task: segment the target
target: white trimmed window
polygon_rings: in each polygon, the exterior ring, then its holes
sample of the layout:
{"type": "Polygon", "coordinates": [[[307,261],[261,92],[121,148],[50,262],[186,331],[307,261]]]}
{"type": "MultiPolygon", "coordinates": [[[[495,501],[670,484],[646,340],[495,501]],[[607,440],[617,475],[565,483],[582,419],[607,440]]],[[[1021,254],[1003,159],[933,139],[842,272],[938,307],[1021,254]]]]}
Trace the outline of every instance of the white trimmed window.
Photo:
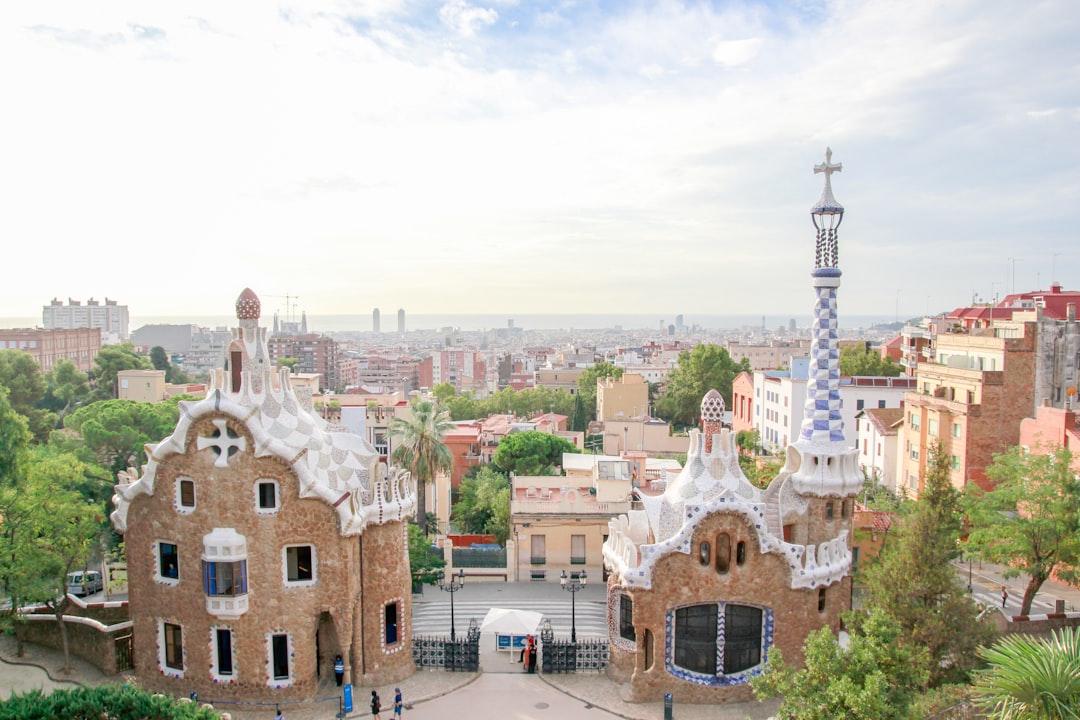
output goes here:
{"type": "Polygon", "coordinates": [[[231,528],[214,528],[212,532],[203,536],[202,579],[207,612],[222,619],[235,619],[247,612],[249,605],[247,578],[247,561],[246,538],[231,528]]]}
{"type": "Polygon", "coordinates": [[[260,479],[255,483],[254,490],[254,500],[257,513],[262,514],[274,514],[280,509],[280,488],[277,481],[269,479],[260,479]]]}
{"type": "Polygon", "coordinates": [[[283,569],[284,585],[289,586],[310,586],[316,582],[316,553],[314,545],[294,545],[283,548],[283,569]]]}
{"type": "Polygon", "coordinates": [[[187,514],[193,512],[196,506],[196,498],[195,483],[192,478],[181,476],[176,479],[175,483],[175,506],[178,512],[187,514]]]}
{"type": "Polygon", "coordinates": [[[210,632],[211,654],[211,675],[214,681],[220,683],[236,682],[236,675],[234,661],[235,653],[234,634],[231,628],[225,627],[211,627],[210,632]]]}
{"type": "Polygon", "coordinates": [[[285,633],[272,633],[267,635],[267,684],[272,687],[279,688],[291,685],[291,665],[290,661],[292,650],[292,642],[290,636],[285,633]]]}
{"type": "Polygon", "coordinates": [[[183,643],[183,628],[178,624],[166,621],[159,623],[158,632],[159,667],[163,673],[171,677],[183,677],[185,669],[183,643]]]}
{"type": "Polygon", "coordinates": [[[179,570],[178,547],[176,543],[165,541],[158,541],[155,545],[155,564],[158,580],[171,585],[179,584],[179,570]]]}

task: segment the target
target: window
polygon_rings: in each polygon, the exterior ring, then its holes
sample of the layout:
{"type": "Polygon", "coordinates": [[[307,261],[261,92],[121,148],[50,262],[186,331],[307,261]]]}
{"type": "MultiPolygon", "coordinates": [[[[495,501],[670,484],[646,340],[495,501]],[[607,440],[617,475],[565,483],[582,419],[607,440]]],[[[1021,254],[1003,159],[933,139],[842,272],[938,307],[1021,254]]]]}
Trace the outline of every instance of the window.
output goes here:
{"type": "Polygon", "coordinates": [[[585,535],[571,535],[571,551],[570,564],[586,564],[586,550],[585,535]]]}
{"type": "Polygon", "coordinates": [[[868,453],[868,439],[864,438],[863,440],[863,444],[862,451],[864,455],[868,453]]]}
{"type": "Polygon", "coordinates": [[[841,503],[841,517],[845,519],[849,517],[851,508],[851,500],[842,500],[841,503]]]}
{"type": "Polygon", "coordinates": [[[619,636],[627,640],[636,641],[636,633],[632,621],[633,602],[630,596],[625,594],[620,596],[619,617],[619,636]]]}
{"type": "Polygon", "coordinates": [[[852,547],[852,562],[851,566],[853,575],[858,571],[858,565],[860,553],[860,547],[856,545],[852,547]]]}
{"type": "Polygon", "coordinates": [[[865,406],[865,400],[863,399],[858,399],[856,402],[856,410],[863,410],[865,406]]]}
{"type": "Polygon", "coordinates": [[[687,671],[716,677],[733,675],[755,667],[761,664],[763,652],[763,609],[752,606],[725,603],[715,604],[709,603],[675,609],[672,664],[687,671]]]}
{"type": "Polygon", "coordinates": [[[909,423],[912,429],[917,430],[921,428],[921,416],[916,414],[913,412],[909,414],[909,423]]]}
{"type": "Polygon", "coordinates": [[[215,671],[218,676],[231,676],[233,673],[233,663],[232,630],[225,628],[215,628],[214,633],[215,665],[215,671]]]}
{"type": "Polygon", "coordinates": [[[716,569],[718,573],[724,573],[728,572],[730,566],[731,548],[731,543],[730,536],[726,533],[722,533],[717,536],[716,543],[716,569]]]}
{"type": "Polygon", "coordinates": [[[260,480],[256,485],[256,504],[258,512],[263,513],[276,511],[278,508],[278,482],[271,480],[260,480]]]}
{"type": "Polygon", "coordinates": [[[179,580],[178,567],[178,550],[176,544],[164,542],[158,543],[158,557],[159,561],[158,570],[160,577],[175,580],[179,580]]]}
{"type": "Polygon", "coordinates": [[[833,501],[828,501],[825,505],[825,520],[832,520],[834,517],[834,505],[833,501]]]}
{"type": "Polygon", "coordinates": [[[205,594],[209,596],[235,596],[247,594],[246,560],[235,562],[213,562],[203,560],[203,581],[205,594]]]}
{"type": "Polygon", "coordinates": [[[701,565],[706,566],[710,564],[711,560],[711,549],[710,544],[706,541],[702,541],[699,546],[699,558],[701,565]]]}
{"type": "Polygon", "coordinates": [[[886,400],[879,400],[878,403],[878,407],[883,409],[887,407],[886,402],[886,400]]]}
{"type": "Polygon", "coordinates": [[[938,436],[938,420],[934,418],[928,419],[928,434],[932,436],[938,436]]]}
{"type": "Polygon", "coordinates": [[[531,565],[546,564],[546,535],[532,535],[530,539],[531,545],[531,565]]]}
{"type": "Polygon", "coordinates": [[[818,590],[818,612],[824,612],[826,605],[826,588],[823,587],[818,590]]]}
{"type": "Polygon", "coordinates": [[[195,486],[194,481],[190,478],[182,477],[177,479],[176,485],[177,499],[177,507],[182,511],[190,511],[194,509],[196,504],[195,493],[195,486]]]}
{"type": "Polygon", "coordinates": [[[287,583],[294,584],[312,584],[315,580],[315,552],[313,545],[298,545],[285,547],[285,578],[287,583]]]}
{"type": "Polygon", "coordinates": [[[951,466],[953,470],[959,470],[960,466],[960,458],[956,455],[951,455],[951,466]]]}
{"type": "Polygon", "coordinates": [[[397,602],[393,602],[384,606],[384,645],[389,646],[398,642],[398,628],[399,606],[397,602]]]}
{"type": "Polygon", "coordinates": [[[953,423],[952,428],[952,436],[957,438],[961,437],[961,425],[958,423],[953,423]]]}
{"type": "Polygon", "coordinates": [[[920,457],[920,451],[918,447],[913,445],[910,450],[909,456],[911,460],[918,461],[920,457]]]}
{"type": "Polygon", "coordinates": [[[736,546],[736,563],[740,566],[744,564],[746,559],[746,541],[739,541],[736,546]]]}
{"type": "Polygon", "coordinates": [[[168,668],[176,670],[184,670],[183,655],[182,629],[179,625],[168,623],[163,623],[164,645],[164,665],[168,668]]]}
{"type": "Polygon", "coordinates": [[[285,634],[275,634],[271,636],[271,672],[273,680],[285,680],[289,678],[289,659],[288,636],[285,634]]]}

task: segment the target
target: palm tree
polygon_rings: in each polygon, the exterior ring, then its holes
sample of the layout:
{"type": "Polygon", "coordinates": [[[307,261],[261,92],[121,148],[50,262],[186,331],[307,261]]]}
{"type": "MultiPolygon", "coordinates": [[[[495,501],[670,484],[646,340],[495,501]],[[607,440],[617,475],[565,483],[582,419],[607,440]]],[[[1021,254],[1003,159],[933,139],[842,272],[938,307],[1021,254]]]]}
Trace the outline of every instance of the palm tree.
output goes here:
{"type": "Polygon", "coordinates": [[[1021,635],[1004,637],[991,648],[980,651],[980,655],[991,664],[978,678],[974,685],[976,704],[989,713],[988,717],[997,720],[1080,720],[1080,627],[1057,630],[1047,639],[1021,635]]]}
{"type": "Polygon", "coordinates": [[[415,398],[410,400],[411,417],[394,417],[390,425],[391,434],[395,441],[391,457],[394,462],[406,468],[411,472],[417,483],[417,523],[422,531],[427,532],[426,503],[426,485],[433,482],[438,472],[448,470],[452,465],[452,453],[443,440],[445,433],[453,426],[448,411],[439,409],[435,401],[415,398]]]}

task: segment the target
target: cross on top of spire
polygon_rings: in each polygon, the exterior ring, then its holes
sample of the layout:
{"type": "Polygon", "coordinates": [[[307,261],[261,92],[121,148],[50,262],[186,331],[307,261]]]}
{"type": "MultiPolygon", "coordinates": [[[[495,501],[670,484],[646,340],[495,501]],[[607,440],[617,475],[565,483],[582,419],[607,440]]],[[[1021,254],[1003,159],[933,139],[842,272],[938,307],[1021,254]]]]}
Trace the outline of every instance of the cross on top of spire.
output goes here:
{"type": "Polygon", "coordinates": [[[812,209],[812,214],[842,214],[844,209],[836,200],[833,194],[831,186],[831,174],[842,171],[842,163],[831,163],[832,153],[831,148],[827,147],[825,154],[825,162],[814,166],[814,173],[825,173],[825,184],[822,195],[818,202],[812,209]]]}

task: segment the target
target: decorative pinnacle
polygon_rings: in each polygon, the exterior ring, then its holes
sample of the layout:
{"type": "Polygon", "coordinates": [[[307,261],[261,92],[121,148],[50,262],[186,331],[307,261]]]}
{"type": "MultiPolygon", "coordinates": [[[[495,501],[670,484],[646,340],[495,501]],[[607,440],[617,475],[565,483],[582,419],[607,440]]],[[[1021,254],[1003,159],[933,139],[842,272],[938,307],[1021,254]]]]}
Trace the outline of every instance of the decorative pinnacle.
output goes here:
{"type": "Polygon", "coordinates": [[[814,166],[814,173],[825,173],[825,184],[821,197],[816,205],[811,210],[812,214],[821,215],[828,215],[843,214],[844,209],[833,196],[831,185],[831,173],[842,171],[842,163],[833,164],[831,160],[832,154],[831,148],[827,148],[825,154],[825,162],[814,166]]]}

